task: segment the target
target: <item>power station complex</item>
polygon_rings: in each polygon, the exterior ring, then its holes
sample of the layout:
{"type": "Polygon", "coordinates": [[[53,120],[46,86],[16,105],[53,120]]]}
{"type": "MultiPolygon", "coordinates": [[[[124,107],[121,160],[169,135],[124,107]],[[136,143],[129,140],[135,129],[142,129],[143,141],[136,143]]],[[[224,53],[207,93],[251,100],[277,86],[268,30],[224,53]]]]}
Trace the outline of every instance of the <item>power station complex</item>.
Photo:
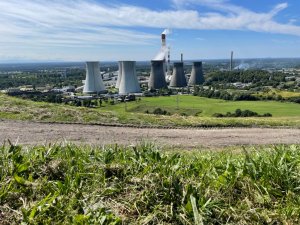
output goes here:
{"type": "MultiPolygon", "coordinates": [[[[161,36],[162,45],[160,51],[152,61],[151,59],[151,68],[150,77],[148,83],[148,90],[155,90],[162,89],[168,87],[168,77],[170,77],[169,88],[183,88],[189,86],[201,85],[204,81],[204,78],[202,66],[202,62],[193,62],[191,75],[188,82],[186,76],[184,69],[184,64],[181,56],[181,62],[174,62],[172,76],[170,72],[170,47],[166,47],[166,32],[164,31],[161,36]]],[[[136,72],[136,61],[118,61],[118,78],[115,87],[119,89],[119,95],[127,95],[141,92],[140,84],[139,84],[136,72]]],[[[88,94],[96,93],[99,94],[106,91],[100,72],[100,67],[99,62],[86,62],[86,78],[84,82],[83,93],[88,94]]]]}

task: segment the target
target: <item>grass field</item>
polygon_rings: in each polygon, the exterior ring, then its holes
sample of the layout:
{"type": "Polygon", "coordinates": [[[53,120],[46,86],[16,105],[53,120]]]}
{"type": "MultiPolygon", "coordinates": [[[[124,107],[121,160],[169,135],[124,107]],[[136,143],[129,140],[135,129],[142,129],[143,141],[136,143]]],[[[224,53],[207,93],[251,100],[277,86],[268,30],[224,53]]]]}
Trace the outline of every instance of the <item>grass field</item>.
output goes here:
{"type": "Polygon", "coordinates": [[[57,146],[38,146],[34,147],[8,146],[0,146],[0,223],[4,225],[9,224],[131,224],[184,224],[188,225],[215,224],[300,224],[300,145],[264,147],[256,149],[246,149],[242,148],[231,151],[208,152],[204,151],[186,151],[182,150],[175,152],[164,151],[150,144],[129,147],[109,146],[102,148],[97,148],[69,145],[57,146]]]}
{"type": "MultiPolygon", "coordinates": [[[[220,113],[233,112],[237,109],[246,110],[246,109],[260,113],[258,114],[271,113],[275,117],[289,117],[300,116],[300,104],[290,103],[286,103],[271,101],[228,101],[216,99],[202,98],[202,97],[183,95],[178,95],[178,105],[177,102],[177,96],[163,97],[143,98],[140,102],[127,103],[127,110],[130,112],[138,112],[143,113],[147,110],[151,112],[155,108],[161,108],[166,110],[172,113],[177,113],[179,114],[183,112],[187,114],[193,116],[196,114],[199,116],[209,117],[216,113],[220,113]]],[[[120,111],[124,111],[124,103],[116,106],[107,106],[108,109],[120,111]]]]}
{"type": "Polygon", "coordinates": [[[0,94],[0,119],[25,120],[51,122],[68,122],[91,123],[111,123],[140,125],[173,126],[215,127],[237,127],[260,126],[283,126],[300,127],[300,104],[292,103],[284,103],[272,101],[263,102],[259,101],[252,102],[246,101],[228,101],[203,98],[191,96],[179,96],[178,111],[177,108],[177,96],[166,97],[144,98],[140,101],[110,105],[106,105],[100,108],[92,108],[76,107],[60,104],[54,104],[24,100],[0,94]],[[270,113],[274,116],[270,118],[214,118],[211,114],[218,113],[234,112],[238,108],[243,110],[248,109],[254,111],[260,114],[266,113],[270,113]],[[169,116],[162,116],[147,114],[143,113],[147,110],[151,111],[159,107],[166,110],[175,115],[169,116]],[[181,112],[192,116],[180,116],[181,112]]]}

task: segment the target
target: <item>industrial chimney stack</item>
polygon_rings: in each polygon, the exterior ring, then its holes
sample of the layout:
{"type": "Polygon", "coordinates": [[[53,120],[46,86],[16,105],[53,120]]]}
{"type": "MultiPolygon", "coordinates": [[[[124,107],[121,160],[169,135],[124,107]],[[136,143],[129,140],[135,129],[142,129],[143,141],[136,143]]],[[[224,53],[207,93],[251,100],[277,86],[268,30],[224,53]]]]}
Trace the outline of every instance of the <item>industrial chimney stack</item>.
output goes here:
{"type": "Polygon", "coordinates": [[[234,70],[233,69],[233,56],[234,52],[232,51],[231,52],[230,66],[230,71],[234,70]]]}
{"type": "Polygon", "coordinates": [[[161,35],[162,47],[163,48],[167,47],[166,46],[166,34],[162,33],[161,35]]]}
{"type": "Polygon", "coordinates": [[[99,62],[86,62],[86,78],[83,90],[83,93],[89,94],[94,93],[98,93],[103,92],[105,91],[105,87],[100,73],[100,69],[99,62]]]}
{"type": "Polygon", "coordinates": [[[167,85],[165,77],[164,64],[164,60],[152,60],[151,63],[151,72],[148,85],[148,89],[151,90],[166,88],[167,88],[167,85]]]}
{"type": "Polygon", "coordinates": [[[121,73],[121,79],[119,87],[119,94],[122,95],[126,95],[130,93],[139,93],[141,92],[139,83],[137,78],[136,71],[136,62],[134,61],[122,61],[120,62],[121,68],[119,68],[119,71],[123,71],[121,73]]]}
{"type": "Polygon", "coordinates": [[[176,62],[178,63],[174,63],[173,69],[173,73],[170,84],[170,87],[186,87],[187,85],[187,83],[186,78],[184,73],[183,62],[176,62]]]}
{"type": "Polygon", "coordinates": [[[202,62],[193,62],[192,70],[188,85],[190,86],[199,85],[203,84],[205,80],[204,79],[202,64],[202,62]]]}

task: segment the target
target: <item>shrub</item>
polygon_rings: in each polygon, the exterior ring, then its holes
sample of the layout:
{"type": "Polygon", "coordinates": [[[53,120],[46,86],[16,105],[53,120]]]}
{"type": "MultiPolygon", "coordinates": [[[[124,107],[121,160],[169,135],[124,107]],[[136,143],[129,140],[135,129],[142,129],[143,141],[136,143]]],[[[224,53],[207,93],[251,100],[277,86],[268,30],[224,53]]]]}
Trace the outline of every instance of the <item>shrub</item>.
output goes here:
{"type": "Polygon", "coordinates": [[[228,112],[226,114],[216,113],[211,116],[216,117],[272,117],[272,114],[268,113],[266,113],[262,115],[260,115],[256,112],[254,112],[250,110],[246,110],[236,109],[234,113],[228,112]]]}

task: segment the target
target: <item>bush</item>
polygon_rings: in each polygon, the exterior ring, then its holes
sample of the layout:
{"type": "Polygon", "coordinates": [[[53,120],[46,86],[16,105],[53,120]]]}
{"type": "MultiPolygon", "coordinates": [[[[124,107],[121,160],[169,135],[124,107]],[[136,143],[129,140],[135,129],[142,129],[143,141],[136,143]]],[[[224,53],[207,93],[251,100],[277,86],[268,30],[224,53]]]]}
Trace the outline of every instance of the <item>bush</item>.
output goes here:
{"type": "Polygon", "coordinates": [[[272,117],[272,114],[268,113],[266,113],[262,115],[260,115],[256,112],[254,112],[250,110],[244,110],[244,111],[240,109],[236,109],[234,113],[228,112],[226,114],[216,113],[211,116],[216,117],[220,117],[218,118],[223,117],[272,117]]]}
{"type": "Polygon", "coordinates": [[[166,111],[167,110],[163,110],[160,108],[156,108],[153,112],[153,114],[158,115],[168,115],[171,114],[166,111]]]}

